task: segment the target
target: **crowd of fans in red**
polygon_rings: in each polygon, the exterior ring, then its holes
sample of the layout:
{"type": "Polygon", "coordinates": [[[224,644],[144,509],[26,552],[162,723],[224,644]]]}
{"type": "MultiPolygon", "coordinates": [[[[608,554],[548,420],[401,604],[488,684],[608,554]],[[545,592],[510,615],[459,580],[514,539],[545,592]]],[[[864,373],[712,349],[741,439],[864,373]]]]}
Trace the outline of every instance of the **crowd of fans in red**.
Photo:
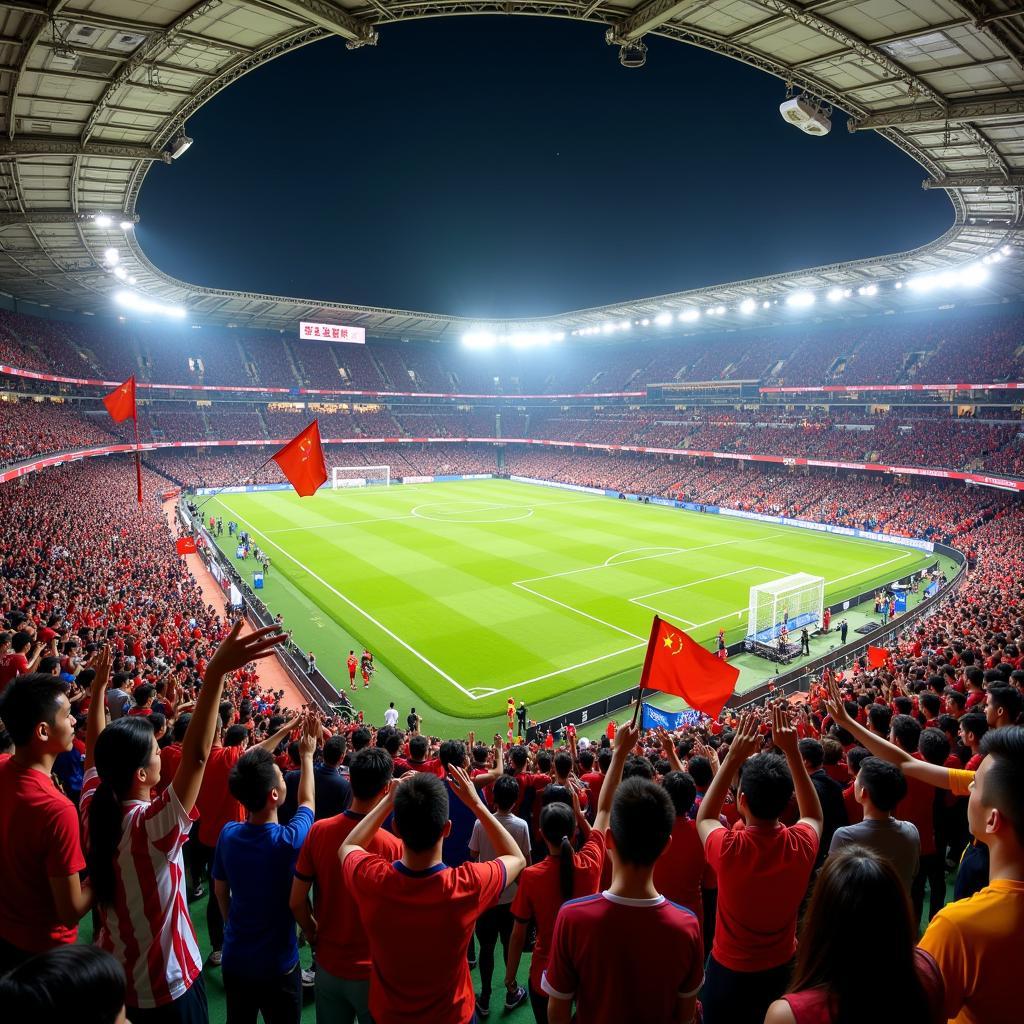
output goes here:
{"type": "MultiPolygon", "coordinates": [[[[815,681],[809,693],[741,715],[728,711],[672,733],[611,725],[598,743],[568,729],[548,741],[509,746],[427,735],[415,713],[371,726],[306,711],[293,718],[259,683],[254,666],[285,638],[274,626],[245,637],[202,598],[174,551],[168,526],[152,496],[162,481],[146,473],[147,504],[135,505],[121,465],[86,462],[31,476],[0,489],[5,529],[0,595],[0,712],[4,728],[0,792],[0,1003],[16,1020],[77,1018],[106,1023],[208,1020],[204,975],[220,969],[230,1022],[298,1022],[306,983],[313,987],[318,1021],[479,1022],[492,1012],[494,987],[506,1009],[529,1000],[537,1021],[612,1023],[643,1020],[795,1024],[862,1020],[999,1024],[1017,1019],[1012,963],[1024,924],[1024,626],[1021,616],[1024,522],[1018,502],[946,487],[946,501],[965,516],[960,540],[976,560],[966,584],[895,641],[881,669],[860,662],[815,681]],[[199,948],[188,905],[206,885],[210,950],[199,948]],[[867,951],[886,969],[884,993],[851,968],[867,951]],[[97,917],[96,946],[75,945],[77,922],[93,908],[97,917]],[[315,949],[315,972],[300,970],[296,928],[315,949]],[[946,905],[946,871],[955,873],[955,901],[946,905]]],[[[819,479],[818,507],[836,500],[831,480],[819,479]]],[[[861,481],[864,499],[885,502],[874,481],[861,481]]]]}
{"type": "Polygon", "coordinates": [[[678,381],[749,380],[797,385],[967,381],[982,383],[1021,379],[1023,367],[1019,350],[1022,322],[1019,316],[965,318],[944,314],[934,319],[849,327],[679,335],[654,327],[611,340],[574,339],[538,350],[469,351],[458,345],[422,345],[372,340],[364,345],[289,339],[279,333],[181,325],[173,328],[139,327],[128,322],[77,324],[0,311],[0,360],[7,365],[68,376],[120,380],[134,373],[139,379],[161,383],[435,392],[522,394],[642,390],[648,384],[678,381]]]}

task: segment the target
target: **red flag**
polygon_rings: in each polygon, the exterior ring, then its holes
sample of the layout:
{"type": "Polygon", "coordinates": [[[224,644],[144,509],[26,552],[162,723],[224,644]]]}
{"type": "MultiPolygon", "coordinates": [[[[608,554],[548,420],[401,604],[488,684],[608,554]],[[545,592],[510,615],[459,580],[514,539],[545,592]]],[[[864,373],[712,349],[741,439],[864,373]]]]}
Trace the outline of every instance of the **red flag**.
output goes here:
{"type": "Polygon", "coordinates": [[[286,477],[300,496],[311,496],[327,479],[327,474],[317,419],[272,456],[286,477]]]}
{"type": "Polygon", "coordinates": [[[136,419],[136,382],[134,375],[103,398],[103,402],[114,421],[119,423],[129,418],[136,419]]]}
{"type": "Polygon", "coordinates": [[[889,649],[882,647],[868,646],[867,651],[867,658],[869,667],[876,668],[883,666],[888,660],[890,656],[889,649]]]}
{"type": "Polygon", "coordinates": [[[732,693],[739,671],[693,640],[686,633],[655,615],[640,682],[641,690],[648,688],[680,696],[693,708],[713,717],[717,716],[732,693]]]}
{"type": "Polygon", "coordinates": [[[182,537],[177,539],[176,544],[176,550],[179,555],[196,554],[197,550],[195,539],[191,537],[182,537]]]}

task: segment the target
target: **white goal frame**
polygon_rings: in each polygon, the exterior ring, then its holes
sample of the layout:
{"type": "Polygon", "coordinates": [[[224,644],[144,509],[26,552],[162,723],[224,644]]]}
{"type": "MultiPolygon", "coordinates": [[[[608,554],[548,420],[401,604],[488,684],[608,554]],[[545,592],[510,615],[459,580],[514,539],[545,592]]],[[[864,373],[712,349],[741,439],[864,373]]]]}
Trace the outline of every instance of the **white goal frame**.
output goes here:
{"type": "Polygon", "coordinates": [[[344,488],[375,486],[389,486],[391,481],[391,467],[387,465],[357,465],[353,466],[331,466],[331,489],[336,490],[344,488]]]}
{"type": "Polygon", "coordinates": [[[824,607],[824,578],[806,573],[799,573],[750,587],[747,640],[758,643],[771,643],[777,640],[784,624],[790,634],[797,630],[821,624],[824,607]]]}

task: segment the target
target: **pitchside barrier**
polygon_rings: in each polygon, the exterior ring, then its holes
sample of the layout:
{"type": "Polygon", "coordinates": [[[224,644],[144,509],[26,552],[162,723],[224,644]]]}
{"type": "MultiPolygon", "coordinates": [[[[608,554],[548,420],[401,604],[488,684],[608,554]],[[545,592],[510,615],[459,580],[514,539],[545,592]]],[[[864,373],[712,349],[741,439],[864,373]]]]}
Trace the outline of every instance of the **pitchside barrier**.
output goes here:
{"type": "MultiPolygon", "coordinates": [[[[966,575],[967,565],[966,557],[958,550],[940,543],[934,543],[934,552],[957,562],[957,570],[946,586],[927,594],[917,607],[871,633],[787,672],[775,676],[743,694],[734,693],[726,703],[726,707],[736,710],[761,702],[768,696],[780,696],[808,690],[813,678],[826,668],[847,668],[871,646],[886,646],[913,623],[931,614],[939,603],[959,590],[966,575]]],[[[527,732],[527,739],[533,739],[550,729],[554,732],[569,724],[580,726],[607,716],[634,703],[639,697],[639,687],[634,687],[557,717],[539,722],[527,732]]],[[[854,598],[829,607],[834,618],[858,604],[873,598],[876,588],[872,588],[854,598]]],[[[728,646],[729,655],[740,653],[745,649],[742,641],[728,646]]]]}
{"type": "MultiPolygon", "coordinates": [[[[198,532],[205,542],[197,547],[197,551],[211,573],[223,587],[226,581],[230,588],[229,592],[238,594],[242,611],[257,629],[274,624],[274,617],[233,564],[220,550],[211,536],[201,524],[196,526],[190,513],[182,503],[176,509],[180,521],[189,533],[198,532]]],[[[275,650],[279,660],[300,692],[308,702],[317,704],[324,711],[340,710],[344,713],[352,708],[345,696],[317,669],[309,674],[306,654],[290,641],[275,650]]]]}

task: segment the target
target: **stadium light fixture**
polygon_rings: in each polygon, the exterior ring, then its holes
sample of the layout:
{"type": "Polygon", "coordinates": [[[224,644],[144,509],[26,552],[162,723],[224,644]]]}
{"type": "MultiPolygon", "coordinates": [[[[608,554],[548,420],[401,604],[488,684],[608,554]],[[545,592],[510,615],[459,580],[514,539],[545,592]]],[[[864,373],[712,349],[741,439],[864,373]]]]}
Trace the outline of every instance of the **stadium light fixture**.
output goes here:
{"type": "Polygon", "coordinates": [[[654,319],[655,323],[660,326],[664,326],[669,325],[672,321],[672,314],[668,312],[661,312],[654,319]]]}
{"type": "Polygon", "coordinates": [[[190,148],[193,143],[192,139],[182,133],[171,142],[169,152],[172,160],[178,159],[190,148]]]}
{"type": "Polygon", "coordinates": [[[627,319],[619,324],[619,329],[624,331],[631,329],[631,324],[627,319]]]}
{"type": "Polygon", "coordinates": [[[826,297],[827,301],[834,303],[841,301],[845,296],[844,290],[840,288],[832,288],[827,292],[826,297]]]}
{"type": "Polygon", "coordinates": [[[739,308],[742,313],[746,314],[750,314],[754,312],[756,308],[756,304],[755,300],[751,298],[747,298],[741,302],[739,308]]]}
{"type": "Polygon", "coordinates": [[[183,307],[167,305],[145,297],[135,292],[124,290],[120,290],[114,294],[114,300],[118,305],[136,312],[162,315],[174,319],[183,319],[186,315],[186,311],[183,307]]]}
{"type": "Polygon", "coordinates": [[[714,308],[714,312],[718,315],[724,315],[726,312],[726,308],[724,305],[720,305],[714,308]]]}
{"type": "Polygon", "coordinates": [[[101,229],[105,229],[110,227],[112,223],[111,217],[103,213],[99,213],[94,216],[93,220],[95,225],[101,229]]]}
{"type": "Polygon", "coordinates": [[[119,261],[119,254],[117,248],[111,247],[104,250],[104,262],[109,266],[114,267],[119,261]]]}
{"type": "Polygon", "coordinates": [[[771,301],[765,300],[762,303],[762,309],[769,309],[771,305],[771,301]]]}
{"type": "Polygon", "coordinates": [[[796,308],[807,308],[815,303],[816,298],[813,292],[803,290],[790,293],[785,300],[787,305],[796,308]]]}
{"type": "Polygon", "coordinates": [[[1007,245],[1003,245],[1000,250],[1001,254],[1005,256],[1011,256],[1012,252],[1011,246],[1007,245]]]}
{"type": "Polygon", "coordinates": [[[643,318],[640,322],[642,326],[647,327],[645,326],[649,326],[650,322],[649,318],[643,318]]]}
{"type": "Polygon", "coordinates": [[[969,287],[973,287],[984,283],[988,278],[990,274],[989,270],[985,267],[979,264],[973,264],[960,271],[959,278],[961,284],[969,287]]]}
{"type": "Polygon", "coordinates": [[[877,285],[873,284],[858,287],[858,293],[859,295],[868,297],[876,295],[878,291],[877,285]]]}
{"type": "Polygon", "coordinates": [[[134,225],[132,221],[128,220],[122,220],[119,224],[119,229],[126,232],[133,229],[134,225]]]}
{"type": "Polygon", "coordinates": [[[701,315],[699,309],[687,309],[679,314],[679,320],[685,322],[695,322],[701,315]]]}
{"type": "Polygon", "coordinates": [[[123,266],[118,266],[114,268],[114,274],[121,280],[126,280],[128,276],[127,272],[123,266]]]}

